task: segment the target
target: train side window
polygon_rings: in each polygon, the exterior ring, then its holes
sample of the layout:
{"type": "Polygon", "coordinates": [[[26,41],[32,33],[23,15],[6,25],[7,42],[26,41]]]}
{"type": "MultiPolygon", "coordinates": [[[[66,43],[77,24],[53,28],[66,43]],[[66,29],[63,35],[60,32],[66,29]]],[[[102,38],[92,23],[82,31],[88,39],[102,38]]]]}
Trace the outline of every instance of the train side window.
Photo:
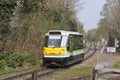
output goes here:
{"type": "Polygon", "coordinates": [[[79,43],[79,36],[75,35],[74,37],[73,44],[74,42],[73,47],[73,49],[76,50],[80,48],[79,43]]]}
{"type": "Polygon", "coordinates": [[[74,38],[73,42],[74,44],[73,49],[74,47],[74,51],[75,50],[83,48],[83,37],[78,35],[75,35],[74,38]]]}
{"type": "Polygon", "coordinates": [[[79,42],[80,48],[83,48],[83,37],[81,35],[79,38],[79,42]]]}
{"type": "Polygon", "coordinates": [[[83,37],[79,35],[72,35],[72,37],[69,37],[67,44],[68,45],[67,48],[68,51],[77,50],[83,48],[83,37]]]}

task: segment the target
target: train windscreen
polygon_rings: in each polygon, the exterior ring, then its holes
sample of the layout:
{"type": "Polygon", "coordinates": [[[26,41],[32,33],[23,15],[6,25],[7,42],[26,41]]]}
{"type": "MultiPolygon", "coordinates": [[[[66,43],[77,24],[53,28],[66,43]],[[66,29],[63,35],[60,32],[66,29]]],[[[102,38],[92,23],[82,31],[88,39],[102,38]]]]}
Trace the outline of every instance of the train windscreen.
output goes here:
{"type": "Polygon", "coordinates": [[[48,43],[47,47],[60,47],[61,43],[61,35],[50,35],[48,39],[48,43]]]}

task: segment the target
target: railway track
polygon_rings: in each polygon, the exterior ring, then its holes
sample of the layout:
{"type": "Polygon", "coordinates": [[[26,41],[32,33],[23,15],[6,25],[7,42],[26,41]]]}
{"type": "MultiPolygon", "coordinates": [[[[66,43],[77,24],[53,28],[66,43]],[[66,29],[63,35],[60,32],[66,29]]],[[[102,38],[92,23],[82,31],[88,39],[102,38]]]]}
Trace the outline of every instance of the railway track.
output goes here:
{"type": "MultiPolygon", "coordinates": [[[[83,61],[87,60],[88,59],[94,55],[97,50],[95,45],[94,44],[94,49],[91,50],[93,50],[93,51],[89,56],[85,57],[83,61]]],[[[88,51],[85,52],[85,56],[91,49],[92,48],[89,48],[88,51]]],[[[93,45],[89,46],[91,47],[93,45]]]]}
{"type": "Polygon", "coordinates": [[[11,73],[13,72],[11,72],[0,74],[0,80],[11,80],[15,78],[20,77],[25,75],[29,75],[35,71],[42,71],[46,69],[44,68],[36,68],[34,69],[26,69],[23,71],[24,70],[15,72],[11,73]]]}
{"type": "Polygon", "coordinates": [[[83,60],[82,59],[82,63],[81,61],[76,64],[73,65],[73,67],[76,66],[82,65],[80,64],[83,63],[90,58],[96,53],[97,49],[95,45],[91,44],[87,50],[86,50],[84,54],[85,56],[83,60]]]}
{"type": "Polygon", "coordinates": [[[37,69],[32,71],[21,73],[13,75],[11,75],[7,77],[1,78],[0,76],[0,80],[21,80],[19,79],[26,80],[36,80],[38,78],[48,75],[52,74],[52,73],[60,70],[62,69],[48,69],[40,68],[42,69],[37,69]]]}
{"type": "MultiPolygon", "coordinates": [[[[24,79],[21,80],[36,80],[36,78],[38,78],[38,77],[40,78],[41,77],[46,75],[51,75],[53,72],[59,71],[59,70],[64,70],[59,68],[58,69],[48,69],[48,68],[36,68],[31,70],[24,70],[24,71],[20,71],[20,72],[19,71],[14,74],[13,74],[9,72],[9,73],[3,73],[3,74],[0,74],[0,80],[20,80],[24,76],[24,79]]],[[[95,52],[96,52],[96,49],[94,49],[94,52],[83,60],[83,63],[85,60],[89,59],[91,56],[94,55],[95,52]]],[[[85,52],[85,55],[90,51],[90,48],[85,52]]],[[[90,46],[91,47],[91,46],[90,46]]]]}

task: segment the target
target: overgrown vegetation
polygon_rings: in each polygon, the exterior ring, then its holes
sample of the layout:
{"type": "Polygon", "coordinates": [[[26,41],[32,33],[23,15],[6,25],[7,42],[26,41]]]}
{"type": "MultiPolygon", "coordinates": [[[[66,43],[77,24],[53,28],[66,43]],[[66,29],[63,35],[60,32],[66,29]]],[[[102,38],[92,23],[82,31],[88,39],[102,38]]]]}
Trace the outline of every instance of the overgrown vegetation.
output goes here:
{"type": "Polygon", "coordinates": [[[4,71],[8,71],[13,70],[19,68],[30,68],[30,67],[39,65],[40,66],[42,64],[40,60],[38,58],[37,60],[35,56],[31,54],[27,55],[18,54],[4,53],[0,53],[0,72],[4,71]]]}

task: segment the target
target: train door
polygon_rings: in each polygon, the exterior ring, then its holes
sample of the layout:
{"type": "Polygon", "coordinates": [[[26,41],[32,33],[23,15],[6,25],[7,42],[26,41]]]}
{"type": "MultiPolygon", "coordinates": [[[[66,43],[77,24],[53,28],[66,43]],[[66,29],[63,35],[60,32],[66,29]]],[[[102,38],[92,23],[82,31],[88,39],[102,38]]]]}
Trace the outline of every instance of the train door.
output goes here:
{"type": "Polygon", "coordinates": [[[74,36],[70,35],[68,41],[68,51],[70,54],[71,57],[73,54],[73,37],[74,36]]]}

